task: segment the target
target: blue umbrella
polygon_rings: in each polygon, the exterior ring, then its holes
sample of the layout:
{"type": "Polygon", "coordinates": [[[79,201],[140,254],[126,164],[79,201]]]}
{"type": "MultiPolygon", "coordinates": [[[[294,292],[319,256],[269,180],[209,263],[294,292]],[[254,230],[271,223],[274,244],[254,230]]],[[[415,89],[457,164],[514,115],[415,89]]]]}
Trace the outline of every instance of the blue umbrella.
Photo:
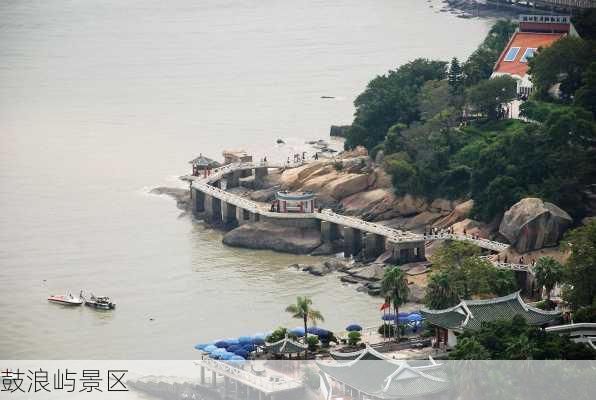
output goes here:
{"type": "Polygon", "coordinates": [[[215,341],[214,345],[219,348],[224,348],[228,347],[228,342],[224,340],[220,340],[216,342],[215,341]]]}
{"type": "Polygon", "coordinates": [[[399,313],[397,316],[393,313],[387,313],[389,314],[385,314],[382,316],[382,320],[387,321],[395,321],[397,318],[398,322],[406,322],[406,319],[409,314],[410,313],[399,313]]]}
{"type": "Polygon", "coordinates": [[[242,336],[238,338],[240,344],[242,345],[247,344],[251,344],[253,339],[251,336],[242,336]]]}
{"type": "Polygon", "coordinates": [[[255,351],[255,346],[251,344],[247,344],[242,346],[242,349],[247,352],[251,352],[255,351]]]}
{"type": "Polygon", "coordinates": [[[416,313],[412,313],[406,317],[407,321],[410,322],[419,322],[423,320],[423,318],[420,314],[416,313]]]}
{"type": "Polygon", "coordinates": [[[300,327],[298,327],[288,331],[292,334],[301,337],[305,335],[305,333],[304,328],[300,327]]]}
{"type": "Polygon", "coordinates": [[[212,343],[202,343],[194,346],[195,349],[199,350],[203,350],[208,346],[212,345],[212,343]]]}
{"type": "Polygon", "coordinates": [[[232,345],[227,348],[227,351],[234,353],[237,350],[241,350],[244,348],[240,345],[232,345]]]}
{"type": "Polygon", "coordinates": [[[224,360],[228,360],[235,356],[235,354],[230,352],[226,352],[220,355],[220,359],[224,360]]]}
{"type": "Polygon", "coordinates": [[[240,342],[239,340],[234,338],[229,338],[231,339],[226,339],[225,342],[229,345],[236,345],[240,344],[240,342]]]}
{"type": "Polygon", "coordinates": [[[329,337],[331,335],[331,331],[322,328],[316,327],[309,327],[306,331],[310,334],[316,335],[323,338],[329,337]]]}
{"type": "Polygon", "coordinates": [[[265,344],[265,338],[263,334],[263,336],[257,335],[256,335],[252,337],[252,344],[257,345],[261,345],[265,344]]]}
{"type": "Polygon", "coordinates": [[[236,354],[234,355],[240,356],[244,358],[248,358],[249,354],[250,353],[244,350],[238,350],[234,352],[236,354]]]}
{"type": "Polygon", "coordinates": [[[362,327],[360,325],[356,324],[351,324],[346,327],[346,331],[352,332],[353,331],[362,331],[362,327]]]}
{"type": "Polygon", "coordinates": [[[214,345],[210,345],[206,346],[203,350],[206,352],[210,353],[218,349],[219,348],[214,345]]]}

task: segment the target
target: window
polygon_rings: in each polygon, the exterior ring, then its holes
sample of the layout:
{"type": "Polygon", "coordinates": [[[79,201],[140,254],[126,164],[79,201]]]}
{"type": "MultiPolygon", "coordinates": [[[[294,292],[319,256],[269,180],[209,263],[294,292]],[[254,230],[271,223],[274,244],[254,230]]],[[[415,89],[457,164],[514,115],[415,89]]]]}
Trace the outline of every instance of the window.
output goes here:
{"type": "Polygon", "coordinates": [[[518,54],[520,50],[520,48],[518,47],[513,47],[511,48],[510,48],[506,55],[504,59],[504,61],[510,62],[514,61],[518,54]]]}
{"type": "Polygon", "coordinates": [[[524,53],[520,60],[521,63],[526,63],[528,59],[533,57],[536,50],[536,48],[527,48],[524,53]]]}

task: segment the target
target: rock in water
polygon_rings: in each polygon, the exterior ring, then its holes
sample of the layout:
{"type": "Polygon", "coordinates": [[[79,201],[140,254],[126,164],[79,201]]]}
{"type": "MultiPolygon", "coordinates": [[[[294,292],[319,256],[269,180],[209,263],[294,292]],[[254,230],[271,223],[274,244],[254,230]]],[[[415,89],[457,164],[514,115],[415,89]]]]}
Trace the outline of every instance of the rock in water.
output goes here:
{"type": "Polygon", "coordinates": [[[573,221],[571,217],[563,210],[551,203],[545,202],[538,198],[524,198],[507,210],[499,227],[499,231],[504,237],[508,239],[518,252],[523,253],[545,247],[555,246],[562,235],[567,228],[573,221]]]}
{"type": "Polygon", "coordinates": [[[227,233],[222,240],[224,244],[231,246],[255,249],[267,249],[282,252],[297,254],[308,254],[316,248],[320,246],[322,242],[319,230],[311,228],[298,228],[281,226],[265,222],[259,222],[257,223],[245,224],[227,233]]]}

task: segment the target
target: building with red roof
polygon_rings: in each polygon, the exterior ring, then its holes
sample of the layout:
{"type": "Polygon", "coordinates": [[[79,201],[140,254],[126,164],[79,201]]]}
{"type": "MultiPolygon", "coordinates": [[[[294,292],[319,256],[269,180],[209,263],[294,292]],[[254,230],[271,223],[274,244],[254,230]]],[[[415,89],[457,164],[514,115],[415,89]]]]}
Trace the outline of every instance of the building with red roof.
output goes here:
{"type": "Polygon", "coordinates": [[[506,47],[498,59],[496,63],[491,77],[495,77],[508,75],[517,81],[517,92],[522,97],[526,97],[532,92],[532,84],[531,79],[528,73],[528,60],[536,54],[540,49],[548,47],[563,37],[569,34],[576,34],[574,29],[570,22],[570,16],[532,15],[521,15],[519,30],[514,33],[506,47]]]}

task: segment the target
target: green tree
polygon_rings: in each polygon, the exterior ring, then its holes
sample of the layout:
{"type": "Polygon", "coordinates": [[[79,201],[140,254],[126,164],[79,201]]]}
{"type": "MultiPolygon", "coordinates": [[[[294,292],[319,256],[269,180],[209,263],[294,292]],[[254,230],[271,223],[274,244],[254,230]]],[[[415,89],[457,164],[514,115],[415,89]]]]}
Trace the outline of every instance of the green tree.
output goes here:
{"type": "Polygon", "coordinates": [[[584,73],[582,78],[583,83],[575,93],[575,104],[585,108],[591,112],[596,118],[596,62],[592,62],[584,73]]]}
{"type": "MultiPolygon", "coordinates": [[[[322,314],[318,311],[311,308],[312,303],[311,299],[305,296],[298,296],[295,304],[292,304],[286,307],[286,312],[291,313],[293,318],[300,319],[303,321],[304,327],[304,342],[306,345],[308,335],[307,333],[309,320],[313,325],[316,325],[317,321],[324,321],[322,314]]],[[[305,359],[309,358],[308,357],[308,346],[305,350],[305,359]]]]}
{"type": "Polygon", "coordinates": [[[419,192],[418,181],[418,172],[415,166],[405,158],[403,153],[398,153],[386,157],[384,163],[384,168],[391,176],[394,189],[397,194],[403,194],[410,193],[415,194],[419,192]]]}
{"type": "Polygon", "coordinates": [[[460,266],[465,259],[478,256],[481,254],[481,248],[470,242],[454,241],[448,240],[438,249],[432,254],[431,259],[432,263],[440,268],[455,266],[460,266]]]}
{"type": "Polygon", "coordinates": [[[531,74],[536,94],[541,98],[548,98],[548,91],[556,84],[560,84],[559,88],[561,99],[570,101],[577,89],[581,87],[583,83],[583,74],[588,69],[588,65],[594,60],[594,51],[588,42],[580,38],[571,36],[567,36],[555,42],[552,46],[539,50],[536,55],[529,60],[529,73],[531,74]]]}
{"type": "Polygon", "coordinates": [[[453,360],[486,360],[490,359],[490,353],[479,341],[474,338],[466,337],[460,339],[455,347],[449,354],[449,358],[453,360]]]}
{"type": "Polygon", "coordinates": [[[449,270],[443,269],[431,274],[429,278],[424,300],[424,304],[431,309],[444,309],[457,305],[460,299],[455,287],[454,276],[449,270]]]}
{"type": "Polygon", "coordinates": [[[568,290],[564,291],[564,296],[569,303],[576,309],[585,306],[596,306],[596,222],[593,221],[587,225],[572,230],[567,232],[561,242],[564,249],[569,251],[570,255],[564,266],[565,270],[565,282],[569,284],[568,290]]]}
{"type": "Polygon", "coordinates": [[[432,61],[424,59],[417,59],[401,66],[396,70],[389,71],[386,75],[378,76],[369,82],[364,92],[357,97],[354,103],[356,109],[355,116],[351,129],[348,130],[345,144],[345,148],[353,148],[358,145],[363,145],[369,149],[373,148],[384,140],[389,127],[399,122],[407,125],[419,119],[417,104],[417,95],[424,82],[431,80],[440,80],[445,78],[445,71],[446,63],[441,61],[432,61]]]}
{"type": "Polygon", "coordinates": [[[399,333],[398,326],[398,311],[400,306],[407,302],[409,294],[409,289],[406,277],[404,273],[400,268],[396,266],[385,270],[381,283],[381,294],[385,297],[386,301],[393,305],[393,307],[396,317],[395,321],[396,333],[396,338],[399,333]]]}
{"type": "Polygon", "coordinates": [[[432,80],[426,82],[421,88],[418,97],[418,107],[421,119],[427,121],[431,119],[448,108],[451,104],[450,86],[448,82],[444,80],[439,81],[437,80],[432,80]]]}
{"type": "Polygon", "coordinates": [[[500,76],[493,79],[482,81],[466,90],[466,96],[467,102],[472,108],[472,109],[483,114],[490,120],[497,120],[500,116],[502,108],[502,104],[507,103],[514,99],[517,94],[517,85],[514,79],[508,76],[500,76]]]}
{"type": "Polygon", "coordinates": [[[492,27],[487,36],[477,50],[472,53],[472,54],[464,64],[462,68],[465,86],[472,86],[483,80],[489,79],[493,71],[493,67],[501,53],[504,49],[518,25],[508,20],[498,20],[492,27]]]}
{"type": "Polygon", "coordinates": [[[545,287],[547,294],[547,300],[550,300],[550,293],[557,283],[562,281],[563,277],[563,266],[557,261],[551,257],[544,256],[539,258],[533,269],[539,287],[545,287]]]}
{"type": "Polygon", "coordinates": [[[449,91],[452,97],[463,95],[463,76],[462,69],[458,60],[455,56],[451,61],[448,74],[448,79],[449,91]]]}

